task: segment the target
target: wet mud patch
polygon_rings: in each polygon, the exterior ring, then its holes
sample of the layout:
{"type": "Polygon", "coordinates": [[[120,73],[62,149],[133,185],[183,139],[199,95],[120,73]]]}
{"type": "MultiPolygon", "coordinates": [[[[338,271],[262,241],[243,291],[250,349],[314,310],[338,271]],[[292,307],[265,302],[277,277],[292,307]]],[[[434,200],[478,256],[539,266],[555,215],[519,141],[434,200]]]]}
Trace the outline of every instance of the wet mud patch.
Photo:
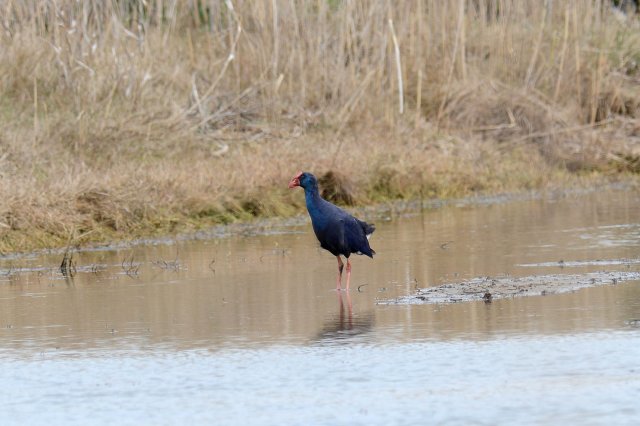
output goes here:
{"type": "Polygon", "coordinates": [[[496,299],[511,298],[525,296],[536,296],[557,294],[570,292],[584,288],[603,285],[614,285],[625,281],[640,280],[640,272],[634,271],[624,272],[599,272],[580,274],[566,274],[536,275],[521,277],[479,277],[459,282],[448,283],[435,287],[418,289],[415,294],[388,300],[378,301],[377,304],[430,304],[466,302],[484,300],[487,304],[496,299]]]}

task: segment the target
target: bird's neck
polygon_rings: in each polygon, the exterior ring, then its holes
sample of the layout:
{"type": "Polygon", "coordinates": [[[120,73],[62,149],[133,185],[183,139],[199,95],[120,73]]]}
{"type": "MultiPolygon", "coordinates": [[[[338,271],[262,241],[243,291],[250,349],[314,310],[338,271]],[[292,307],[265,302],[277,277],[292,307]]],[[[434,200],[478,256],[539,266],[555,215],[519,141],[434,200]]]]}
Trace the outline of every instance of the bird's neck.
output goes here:
{"type": "Polygon", "coordinates": [[[315,187],[308,189],[305,188],[305,196],[306,206],[315,232],[320,232],[326,228],[328,219],[326,212],[326,201],[320,196],[317,185],[315,187]]]}
{"type": "Polygon", "coordinates": [[[305,197],[307,201],[312,200],[316,200],[321,198],[319,193],[318,186],[313,186],[315,187],[305,188],[305,197]]]}
{"type": "Polygon", "coordinates": [[[312,211],[316,210],[318,206],[318,203],[321,199],[317,186],[315,187],[305,188],[305,199],[308,211],[312,214],[312,211]]]}

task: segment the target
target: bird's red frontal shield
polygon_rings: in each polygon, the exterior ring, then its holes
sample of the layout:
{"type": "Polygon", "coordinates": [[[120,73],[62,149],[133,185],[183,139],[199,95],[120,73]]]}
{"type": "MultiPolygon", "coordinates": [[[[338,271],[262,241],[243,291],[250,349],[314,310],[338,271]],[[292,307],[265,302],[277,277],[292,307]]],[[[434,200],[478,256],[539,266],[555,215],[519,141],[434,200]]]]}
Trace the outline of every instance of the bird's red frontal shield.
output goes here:
{"type": "Polygon", "coordinates": [[[290,188],[294,188],[298,186],[300,186],[300,180],[299,180],[303,173],[302,171],[299,171],[291,180],[289,183],[288,187],[290,188]]]}

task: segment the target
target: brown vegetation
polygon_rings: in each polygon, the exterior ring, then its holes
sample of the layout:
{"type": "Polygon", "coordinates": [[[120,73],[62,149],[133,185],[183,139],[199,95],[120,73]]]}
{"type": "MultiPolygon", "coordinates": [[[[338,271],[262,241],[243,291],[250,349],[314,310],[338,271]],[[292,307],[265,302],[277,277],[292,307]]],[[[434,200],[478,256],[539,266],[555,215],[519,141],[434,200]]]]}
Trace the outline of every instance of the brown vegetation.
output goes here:
{"type": "Polygon", "coordinates": [[[335,0],[293,1],[186,0],[56,1],[8,1],[0,7],[0,252],[66,245],[70,237],[78,243],[189,230],[255,216],[289,215],[302,209],[302,198],[285,189],[288,179],[298,168],[332,176],[333,182],[349,184],[335,191],[347,203],[414,197],[446,197],[477,191],[489,192],[535,188],[584,178],[637,172],[640,155],[640,25],[638,18],[618,13],[606,1],[584,0],[557,2],[502,0],[345,1],[335,0]]]}

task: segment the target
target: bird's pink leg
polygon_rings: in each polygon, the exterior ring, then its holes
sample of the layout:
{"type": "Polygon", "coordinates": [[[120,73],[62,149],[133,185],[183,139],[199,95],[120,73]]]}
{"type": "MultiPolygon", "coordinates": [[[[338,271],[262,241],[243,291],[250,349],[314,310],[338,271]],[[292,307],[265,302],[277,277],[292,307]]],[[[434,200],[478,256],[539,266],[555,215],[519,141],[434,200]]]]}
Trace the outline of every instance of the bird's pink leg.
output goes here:
{"type": "Polygon", "coordinates": [[[349,259],[347,257],[346,274],[347,279],[346,286],[346,290],[348,293],[349,289],[350,282],[351,268],[351,264],[349,259]]]}
{"type": "Polygon", "coordinates": [[[339,303],[339,317],[340,321],[339,324],[340,330],[351,330],[353,327],[353,312],[352,303],[349,292],[346,293],[347,307],[348,308],[347,315],[345,315],[345,305],[343,301],[342,291],[337,292],[339,303]]]}
{"type": "Polygon", "coordinates": [[[344,265],[340,257],[341,256],[335,256],[337,257],[338,265],[338,272],[336,289],[337,291],[341,291],[341,279],[344,265]]]}

